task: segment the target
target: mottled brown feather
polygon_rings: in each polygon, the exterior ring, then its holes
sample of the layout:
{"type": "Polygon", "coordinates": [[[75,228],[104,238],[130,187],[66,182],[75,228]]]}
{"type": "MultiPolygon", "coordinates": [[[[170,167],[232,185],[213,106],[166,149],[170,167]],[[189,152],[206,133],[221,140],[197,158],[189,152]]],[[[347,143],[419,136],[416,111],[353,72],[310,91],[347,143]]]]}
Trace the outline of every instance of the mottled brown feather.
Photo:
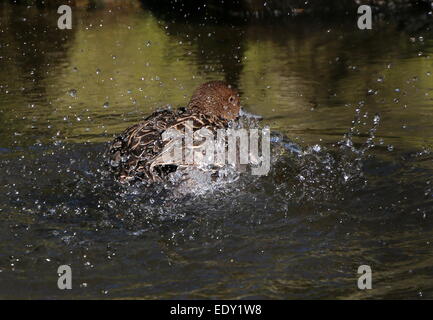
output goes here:
{"type": "MultiPolygon", "coordinates": [[[[235,119],[239,112],[239,99],[237,93],[223,82],[215,81],[201,85],[194,93],[187,109],[183,108],[175,110],[164,110],[155,112],[141,122],[130,127],[112,141],[106,153],[109,160],[109,166],[118,181],[131,183],[139,181],[151,183],[164,180],[164,172],[156,168],[164,165],[160,156],[168,141],[162,141],[162,133],[171,128],[182,131],[190,122],[194,126],[188,129],[195,131],[205,127],[213,131],[222,128],[226,128],[230,120],[235,119]]],[[[176,170],[176,166],[169,166],[169,170],[176,170]]]]}

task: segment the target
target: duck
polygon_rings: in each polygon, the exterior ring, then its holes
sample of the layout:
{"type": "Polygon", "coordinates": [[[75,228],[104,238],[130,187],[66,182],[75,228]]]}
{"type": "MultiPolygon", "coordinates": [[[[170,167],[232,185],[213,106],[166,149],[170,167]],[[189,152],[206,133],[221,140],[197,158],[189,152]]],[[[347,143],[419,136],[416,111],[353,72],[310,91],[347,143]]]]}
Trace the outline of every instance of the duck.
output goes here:
{"type": "MultiPolygon", "coordinates": [[[[176,109],[164,109],[155,111],[142,121],[126,129],[109,144],[106,153],[110,170],[114,175],[115,180],[123,184],[135,184],[139,182],[145,185],[149,185],[167,180],[169,174],[175,172],[180,169],[181,165],[162,161],[164,151],[167,146],[168,141],[163,135],[171,130],[183,131],[187,128],[193,132],[205,128],[214,132],[219,129],[228,128],[229,124],[239,118],[241,110],[239,93],[234,87],[223,81],[210,81],[200,85],[193,93],[187,106],[176,109]]],[[[189,164],[182,164],[183,168],[189,164]]]]}

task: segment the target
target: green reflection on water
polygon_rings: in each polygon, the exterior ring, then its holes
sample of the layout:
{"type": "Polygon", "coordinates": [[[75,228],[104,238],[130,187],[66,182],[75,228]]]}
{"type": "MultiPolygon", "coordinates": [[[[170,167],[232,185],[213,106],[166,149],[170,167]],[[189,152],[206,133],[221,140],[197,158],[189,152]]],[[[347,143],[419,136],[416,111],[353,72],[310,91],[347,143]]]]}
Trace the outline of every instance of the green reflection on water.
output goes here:
{"type": "Polygon", "coordinates": [[[185,105],[194,87],[205,80],[224,79],[236,85],[241,91],[244,107],[257,114],[262,114],[273,128],[310,143],[316,143],[320,140],[331,142],[348,130],[354,115],[354,108],[363,100],[370,117],[365,120],[371,124],[373,114],[378,113],[384,116],[377,135],[396,140],[408,147],[421,147],[432,143],[432,123],[430,90],[433,86],[430,61],[431,43],[429,39],[411,41],[409,35],[392,25],[378,24],[374,31],[361,31],[351,22],[338,23],[306,21],[301,19],[284,23],[240,25],[236,26],[189,24],[159,20],[149,12],[137,8],[109,9],[86,11],[78,8],[74,10],[74,28],[70,31],[61,31],[56,28],[57,14],[52,10],[3,5],[1,18],[2,40],[0,65],[2,138],[4,146],[32,144],[37,141],[46,142],[55,137],[74,142],[103,142],[159,107],[169,104],[174,106],[185,105]]]}

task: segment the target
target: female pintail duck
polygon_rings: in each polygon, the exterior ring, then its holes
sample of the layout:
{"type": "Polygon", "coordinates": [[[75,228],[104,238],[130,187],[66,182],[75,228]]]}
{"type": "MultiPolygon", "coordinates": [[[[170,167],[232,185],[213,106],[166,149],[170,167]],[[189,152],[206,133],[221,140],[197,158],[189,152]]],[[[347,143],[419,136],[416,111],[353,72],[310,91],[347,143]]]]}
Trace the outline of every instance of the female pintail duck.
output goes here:
{"type": "Polygon", "coordinates": [[[212,81],[200,85],[193,94],[186,108],[180,108],[176,110],[163,110],[154,112],[143,121],[127,129],[111,143],[107,151],[110,167],[118,181],[125,183],[143,182],[149,184],[159,181],[164,181],[168,173],[175,172],[179,167],[175,164],[168,164],[161,161],[163,151],[167,143],[162,134],[170,129],[182,131],[186,126],[194,132],[202,128],[213,130],[226,128],[231,120],[235,120],[239,116],[240,108],[240,100],[237,91],[223,81],[212,81]]]}

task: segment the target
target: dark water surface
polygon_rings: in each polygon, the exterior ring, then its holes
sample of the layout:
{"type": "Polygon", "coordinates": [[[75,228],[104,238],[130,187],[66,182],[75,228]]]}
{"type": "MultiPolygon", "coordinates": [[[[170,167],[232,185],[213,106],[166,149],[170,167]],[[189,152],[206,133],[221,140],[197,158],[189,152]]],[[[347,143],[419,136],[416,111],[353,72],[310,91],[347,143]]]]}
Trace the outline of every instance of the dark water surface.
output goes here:
{"type": "Polygon", "coordinates": [[[140,8],[109,8],[91,11],[75,9],[73,30],[57,30],[57,10],[4,4],[0,4],[0,298],[284,298],[433,298],[433,155],[433,37],[431,31],[406,29],[395,23],[376,22],[372,31],[357,30],[355,20],[341,23],[300,19],[229,26],[165,21],[140,8]],[[107,142],[117,133],[167,103],[176,106],[185,105],[193,89],[204,80],[225,79],[239,88],[245,110],[264,116],[263,124],[299,143],[305,152],[297,158],[275,144],[270,175],[257,178],[247,174],[226,188],[195,197],[173,198],[165,191],[124,189],[105,174],[103,154],[107,142]],[[73,290],[57,290],[57,267],[64,264],[72,265],[73,290]],[[373,290],[357,290],[357,270],[359,265],[370,265],[373,271],[373,290]]]}

